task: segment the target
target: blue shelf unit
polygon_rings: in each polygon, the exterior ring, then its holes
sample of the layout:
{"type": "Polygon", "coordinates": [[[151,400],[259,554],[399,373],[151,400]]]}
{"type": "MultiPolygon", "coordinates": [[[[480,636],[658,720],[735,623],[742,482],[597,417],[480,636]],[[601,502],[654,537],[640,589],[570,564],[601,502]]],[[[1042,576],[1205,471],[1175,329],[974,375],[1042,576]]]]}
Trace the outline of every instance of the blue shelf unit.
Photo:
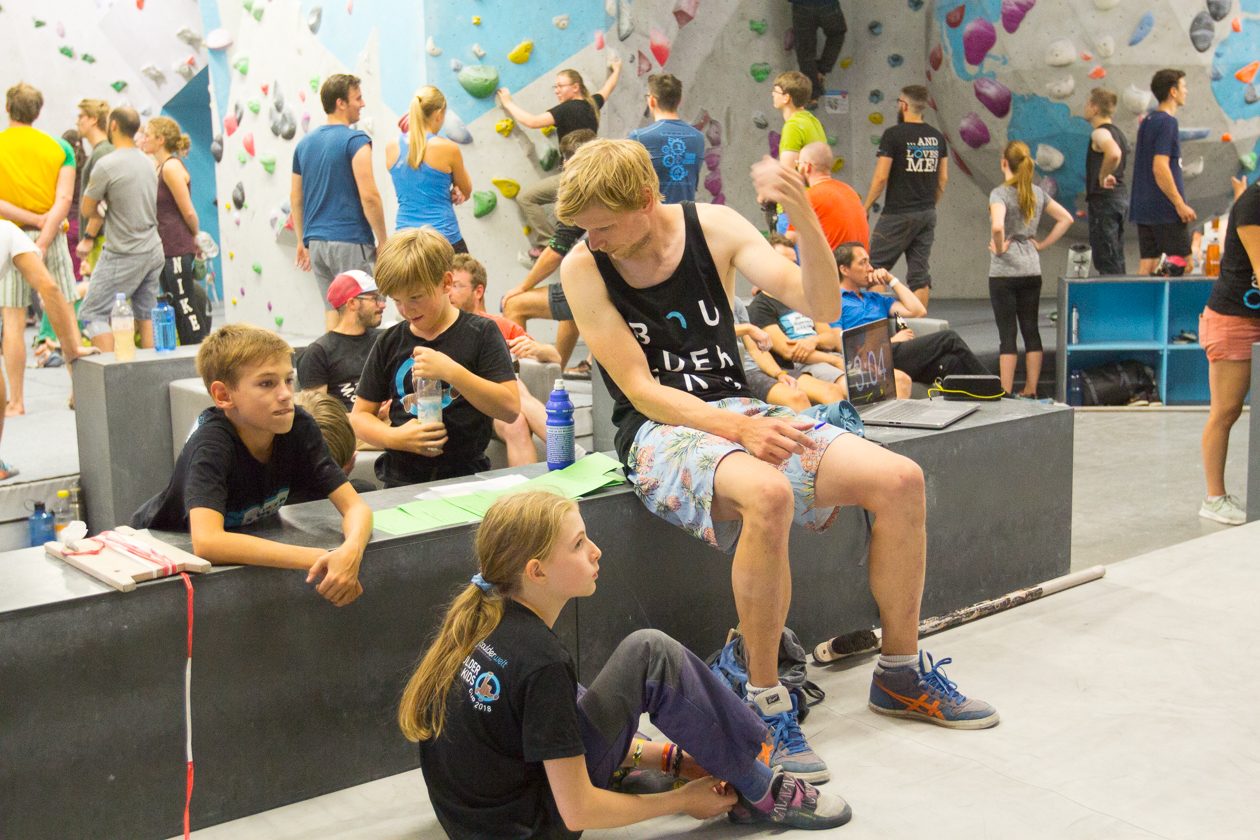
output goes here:
{"type": "Polygon", "coordinates": [[[1161,399],[1166,405],[1205,405],[1209,402],[1207,357],[1199,343],[1173,343],[1173,338],[1184,331],[1197,334],[1199,319],[1215,279],[1200,276],[1170,277],[1109,276],[1084,278],[1060,278],[1058,292],[1057,398],[1065,403],[1071,372],[1113,361],[1135,359],[1153,368],[1161,399]],[[1080,317],[1078,342],[1070,342],[1073,307],[1080,317]]]}

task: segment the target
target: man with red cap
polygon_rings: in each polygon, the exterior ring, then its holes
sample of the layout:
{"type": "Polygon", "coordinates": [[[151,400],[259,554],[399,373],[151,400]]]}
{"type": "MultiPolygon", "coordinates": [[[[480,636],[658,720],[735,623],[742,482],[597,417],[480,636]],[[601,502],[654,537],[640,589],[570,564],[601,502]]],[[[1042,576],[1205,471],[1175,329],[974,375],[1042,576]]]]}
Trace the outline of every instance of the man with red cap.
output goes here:
{"type": "Polygon", "coordinates": [[[356,269],[337,275],[329,287],[327,300],[339,319],[333,329],[308,346],[297,361],[298,383],[302,389],[326,392],[338,398],[348,411],[353,407],[354,396],[365,361],[377,337],[386,301],[371,275],[356,269]]]}

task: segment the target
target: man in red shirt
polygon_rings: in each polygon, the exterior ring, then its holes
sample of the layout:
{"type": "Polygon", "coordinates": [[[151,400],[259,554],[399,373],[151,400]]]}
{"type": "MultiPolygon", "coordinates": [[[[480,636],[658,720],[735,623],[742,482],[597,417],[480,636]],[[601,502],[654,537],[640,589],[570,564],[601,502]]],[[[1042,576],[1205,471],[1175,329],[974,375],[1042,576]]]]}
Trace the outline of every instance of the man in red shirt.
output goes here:
{"type": "MultiPolygon", "coordinates": [[[[833,249],[846,242],[861,242],[865,248],[869,246],[869,225],[861,197],[852,187],[831,176],[834,159],[830,148],[826,143],[814,142],[802,148],[796,167],[808,185],[807,196],[813,209],[819,220],[829,245],[833,249]]],[[[789,238],[795,239],[795,230],[789,227],[789,238]]]]}
{"type": "MultiPolygon", "coordinates": [[[[484,266],[469,254],[456,254],[452,267],[452,280],[448,295],[452,305],[467,312],[492,319],[499,328],[514,359],[532,359],[540,363],[560,363],[560,355],[555,346],[537,342],[518,324],[502,316],[488,312],[484,304],[487,276],[484,266]]],[[[506,446],[509,465],[513,466],[534,463],[539,459],[533,441],[533,434],[546,441],[546,411],[542,403],[517,378],[522,406],[517,420],[510,424],[494,420],[494,433],[506,446]]]]}

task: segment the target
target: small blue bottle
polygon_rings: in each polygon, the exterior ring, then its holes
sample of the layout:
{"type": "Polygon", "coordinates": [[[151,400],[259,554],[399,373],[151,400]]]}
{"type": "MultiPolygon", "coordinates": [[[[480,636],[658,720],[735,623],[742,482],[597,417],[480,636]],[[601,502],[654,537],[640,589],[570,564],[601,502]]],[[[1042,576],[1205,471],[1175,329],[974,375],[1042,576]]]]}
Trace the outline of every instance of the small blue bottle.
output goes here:
{"type": "Polygon", "coordinates": [[[177,345],[174,310],[170,301],[170,295],[166,293],[157,295],[157,303],[152,312],[152,319],[154,332],[155,350],[159,352],[173,351],[177,345]]]}
{"type": "Polygon", "coordinates": [[[34,511],[28,519],[28,528],[31,547],[42,547],[45,543],[55,540],[55,517],[51,512],[47,511],[45,503],[37,500],[34,504],[34,511]]]}
{"type": "Polygon", "coordinates": [[[1083,405],[1083,378],[1080,370],[1072,370],[1070,376],[1068,390],[1068,405],[1078,407],[1083,405]]]}
{"type": "Polygon", "coordinates": [[[546,441],[547,463],[549,471],[569,467],[575,461],[574,436],[573,404],[565,387],[563,379],[557,379],[546,403],[546,415],[547,437],[546,441]]]}

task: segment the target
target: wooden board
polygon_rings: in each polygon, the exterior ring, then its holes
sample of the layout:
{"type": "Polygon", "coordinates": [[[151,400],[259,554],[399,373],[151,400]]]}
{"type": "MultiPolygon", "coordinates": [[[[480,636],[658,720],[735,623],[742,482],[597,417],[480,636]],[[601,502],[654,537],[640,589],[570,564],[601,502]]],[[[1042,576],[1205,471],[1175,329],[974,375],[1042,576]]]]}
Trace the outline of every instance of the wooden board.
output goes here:
{"type": "MultiPolygon", "coordinates": [[[[155,538],[146,530],[138,531],[126,526],[119,526],[115,532],[155,549],[170,561],[173,571],[168,573],[164,568],[108,546],[95,554],[74,554],[60,542],[45,542],[46,553],[123,592],[134,590],[139,582],[156,579],[180,572],[207,572],[212,565],[205,560],[155,538]]],[[[90,542],[91,537],[80,542],[90,542]]]]}

